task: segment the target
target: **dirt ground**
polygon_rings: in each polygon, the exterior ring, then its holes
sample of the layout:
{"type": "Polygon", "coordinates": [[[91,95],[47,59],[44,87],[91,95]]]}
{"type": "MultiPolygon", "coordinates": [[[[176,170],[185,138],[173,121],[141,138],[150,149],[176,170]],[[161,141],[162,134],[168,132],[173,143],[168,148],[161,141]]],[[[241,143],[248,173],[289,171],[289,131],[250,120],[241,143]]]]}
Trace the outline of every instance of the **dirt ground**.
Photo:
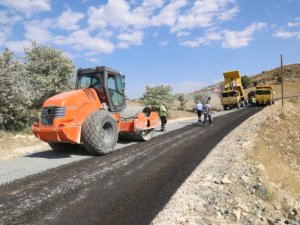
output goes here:
{"type": "Polygon", "coordinates": [[[154,220],[151,225],[162,225],[166,224],[179,225],[233,224],[261,225],[290,224],[300,224],[300,128],[299,124],[300,118],[300,98],[284,100],[284,110],[279,103],[272,106],[268,106],[263,110],[246,121],[222,140],[209,155],[177,191],[170,201],[154,220]]]}
{"type": "Polygon", "coordinates": [[[37,150],[45,147],[48,148],[47,144],[39,140],[33,135],[32,134],[20,133],[0,132],[0,161],[2,160],[6,160],[12,158],[31,153],[37,150]]]}

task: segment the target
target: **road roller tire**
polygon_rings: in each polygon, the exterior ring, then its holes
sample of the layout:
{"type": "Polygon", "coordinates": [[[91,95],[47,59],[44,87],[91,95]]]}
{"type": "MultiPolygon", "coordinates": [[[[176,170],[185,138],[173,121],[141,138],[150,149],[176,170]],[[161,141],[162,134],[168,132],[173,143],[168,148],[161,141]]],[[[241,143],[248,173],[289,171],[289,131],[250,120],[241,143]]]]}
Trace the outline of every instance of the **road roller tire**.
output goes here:
{"type": "Polygon", "coordinates": [[[145,130],[140,132],[136,134],[136,137],[138,141],[148,141],[153,137],[154,133],[154,129],[148,129],[150,130],[145,130]]]}
{"type": "Polygon", "coordinates": [[[125,133],[119,134],[119,140],[128,141],[142,141],[140,142],[149,141],[154,135],[154,129],[151,129],[147,130],[141,131],[137,133],[125,133]]]}
{"type": "Polygon", "coordinates": [[[118,139],[118,132],[117,125],[116,121],[110,113],[105,110],[98,110],[98,111],[91,113],[84,122],[82,126],[82,140],[84,148],[90,153],[94,155],[102,155],[107,154],[113,151],[118,139]]]}

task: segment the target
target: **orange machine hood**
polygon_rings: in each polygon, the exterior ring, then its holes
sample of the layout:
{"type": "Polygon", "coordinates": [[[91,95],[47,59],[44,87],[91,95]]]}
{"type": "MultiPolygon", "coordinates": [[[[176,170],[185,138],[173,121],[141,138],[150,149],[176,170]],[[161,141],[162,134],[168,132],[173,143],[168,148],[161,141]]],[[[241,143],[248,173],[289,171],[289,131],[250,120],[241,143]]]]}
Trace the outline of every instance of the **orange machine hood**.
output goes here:
{"type": "Polygon", "coordinates": [[[97,110],[101,107],[101,102],[95,90],[91,88],[87,89],[83,89],[65,92],[54,96],[48,99],[44,102],[43,107],[65,107],[65,116],[64,120],[72,121],[77,124],[81,124],[90,113],[97,110]]]}

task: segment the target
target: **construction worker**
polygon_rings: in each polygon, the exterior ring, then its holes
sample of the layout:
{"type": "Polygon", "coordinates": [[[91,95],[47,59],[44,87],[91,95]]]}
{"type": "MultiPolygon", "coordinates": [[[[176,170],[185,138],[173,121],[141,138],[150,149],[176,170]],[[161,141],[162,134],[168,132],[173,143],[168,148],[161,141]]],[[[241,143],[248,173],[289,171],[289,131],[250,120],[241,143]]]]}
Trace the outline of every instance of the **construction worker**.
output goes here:
{"type": "Polygon", "coordinates": [[[203,126],[206,126],[207,117],[209,121],[209,125],[212,126],[213,126],[211,116],[211,105],[208,103],[204,105],[203,110],[204,117],[203,126]]]}
{"type": "Polygon", "coordinates": [[[251,104],[254,108],[256,105],[256,99],[254,95],[251,100],[251,104]]]}
{"type": "Polygon", "coordinates": [[[234,90],[236,85],[235,81],[232,77],[230,83],[230,90],[234,90]]]}
{"type": "Polygon", "coordinates": [[[197,103],[195,106],[195,111],[197,112],[198,118],[198,123],[201,124],[201,118],[203,111],[203,105],[199,99],[197,103]]]}
{"type": "Polygon", "coordinates": [[[159,113],[159,114],[161,121],[161,131],[165,131],[165,126],[167,123],[167,113],[166,109],[162,103],[160,106],[159,113]]]}

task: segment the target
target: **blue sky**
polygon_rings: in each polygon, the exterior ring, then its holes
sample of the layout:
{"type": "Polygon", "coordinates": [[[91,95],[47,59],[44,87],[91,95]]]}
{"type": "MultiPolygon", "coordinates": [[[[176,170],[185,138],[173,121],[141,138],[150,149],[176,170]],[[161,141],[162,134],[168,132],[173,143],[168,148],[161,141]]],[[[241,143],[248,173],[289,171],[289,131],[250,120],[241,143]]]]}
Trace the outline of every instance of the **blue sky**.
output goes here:
{"type": "Polygon", "coordinates": [[[300,63],[300,0],[294,0],[164,0],[111,0],[107,1],[81,0],[20,0],[16,1],[8,0],[0,0],[0,49],[8,48],[18,55],[22,55],[24,47],[30,48],[32,40],[41,45],[47,45],[64,51],[66,55],[72,59],[77,68],[104,65],[117,69],[126,75],[127,94],[131,98],[139,97],[143,94],[146,85],[154,85],[167,84],[172,86],[174,93],[189,93],[193,91],[222,80],[222,72],[232,70],[239,70],[242,75],[253,75],[280,65],[280,54],[284,54],[284,64],[300,63]]]}

